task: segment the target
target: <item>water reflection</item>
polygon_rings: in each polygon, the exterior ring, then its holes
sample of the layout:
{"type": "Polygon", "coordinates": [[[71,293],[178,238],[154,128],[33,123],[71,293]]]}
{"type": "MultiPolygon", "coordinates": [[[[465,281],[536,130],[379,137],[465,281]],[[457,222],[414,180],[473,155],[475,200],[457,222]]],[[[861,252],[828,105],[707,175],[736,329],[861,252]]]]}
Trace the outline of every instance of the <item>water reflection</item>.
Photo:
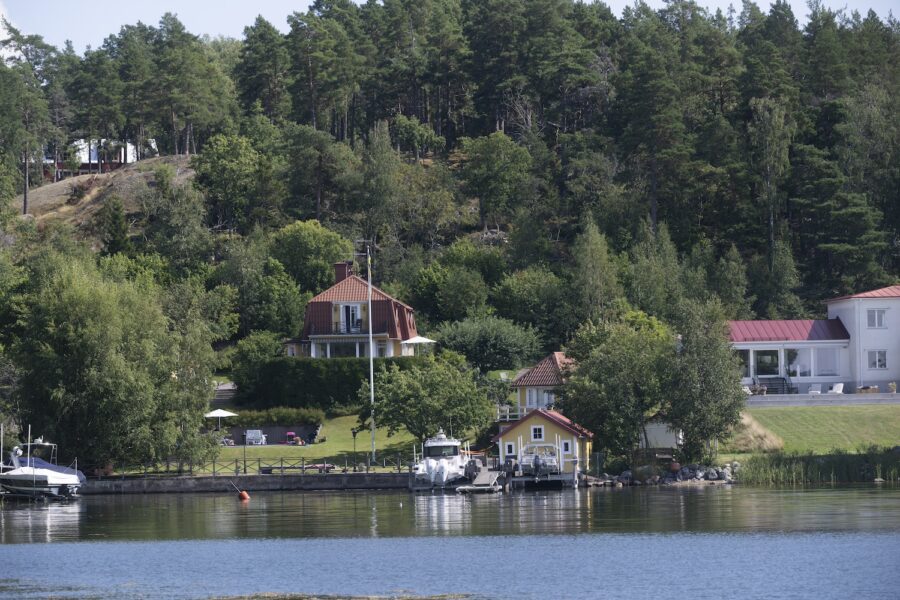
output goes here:
{"type": "Polygon", "coordinates": [[[475,496],[448,494],[411,495],[406,493],[256,493],[250,502],[241,503],[231,495],[167,495],[86,497],[76,502],[57,504],[6,503],[0,511],[0,544],[90,540],[182,540],[187,539],[393,537],[448,535],[461,536],[519,535],[524,534],[724,532],[832,531],[900,531],[900,488],[787,489],[779,490],[713,486],[695,488],[566,490],[475,496]]]}
{"type": "Polygon", "coordinates": [[[0,544],[13,543],[32,543],[51,542],[64,537],[80,537],[80,525],[82,521],[82,505],[78,502],[5,502],[0,513],[0,544]]]}

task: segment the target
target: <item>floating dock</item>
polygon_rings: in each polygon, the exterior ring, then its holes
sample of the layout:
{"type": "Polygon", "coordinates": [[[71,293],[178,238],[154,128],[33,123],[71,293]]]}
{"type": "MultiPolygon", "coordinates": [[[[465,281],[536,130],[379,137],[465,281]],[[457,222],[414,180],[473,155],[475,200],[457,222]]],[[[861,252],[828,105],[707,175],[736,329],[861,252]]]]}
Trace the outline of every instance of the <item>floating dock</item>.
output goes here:
{"type": "Polygon", "coordinates": [[[484,466],[481,466],[475,478],[471,484],[462,485],[457,487],[457,493],[496,493],[503,490],[504,485],[498,482],[502,476],[505,482],[505,476],[504,472],[491,470],[484,466]]]}

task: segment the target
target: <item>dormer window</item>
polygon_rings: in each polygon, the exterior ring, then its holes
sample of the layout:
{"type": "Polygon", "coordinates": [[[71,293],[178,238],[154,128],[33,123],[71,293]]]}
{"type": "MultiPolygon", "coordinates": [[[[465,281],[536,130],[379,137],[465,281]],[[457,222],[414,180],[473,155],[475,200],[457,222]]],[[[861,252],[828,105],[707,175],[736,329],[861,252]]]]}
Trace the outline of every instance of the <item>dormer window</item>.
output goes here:
{"type": "Polygon", "coordinates": [[[878,328],[885,328],[885,309],[869,309],[867,312],[867,325],[869,329],[878,328]]]}
{"type": "Polygon", "coordinates": [[[341,333],[360,333],[362,329],[361,308],[359,304],[346,304],[341,307],[341,316],[340,329],[341,333]]]}

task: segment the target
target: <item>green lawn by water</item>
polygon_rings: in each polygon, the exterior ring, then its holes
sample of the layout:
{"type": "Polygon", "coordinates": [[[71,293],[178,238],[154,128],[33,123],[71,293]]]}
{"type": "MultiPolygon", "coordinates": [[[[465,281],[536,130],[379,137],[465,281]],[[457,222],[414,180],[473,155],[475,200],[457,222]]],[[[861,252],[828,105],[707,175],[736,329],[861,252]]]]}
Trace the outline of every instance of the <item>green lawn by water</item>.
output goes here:
{"type": "MultiPolygon", "coordinates": [[[[328,459],[332,462],[343,464],[346,459],[352,463],[353,445],[352,429],[358,426],[357,416],[345,416],[326,420],[319,438],[325,438],[326,442],[306,446],[294,446],[282,444],[271,444],[264,446],[248,446],[246,450],[248,459],[273,459],[284,458],[316,460],[328,459]]],[[[377,429],[376,434],[376,451],[380,457],[384,452],[393,455],[400,451],[405,461],[411,457],[414,440],[411,435],[404,431],[388,437],[385,429],[377,429]]],[[[369,429],[359,433],[356,440],[357,456],[359,461],[364,461],[366,452],[370,452],[371,440],[369,429]]],[[[244,458],[244,449],[240,446],[221,448],[217,461],[227,461],[244,458]]]]}
{"type": "Polygon", "coordinates": [[[900,445],[900,405],[863,405],[859,406],[840,406],[753,408],[748,411],[759,423],[783,439],[785,451],[826,453],[835,448],[852,452],[869,445],[893,446],[900,445]]]}

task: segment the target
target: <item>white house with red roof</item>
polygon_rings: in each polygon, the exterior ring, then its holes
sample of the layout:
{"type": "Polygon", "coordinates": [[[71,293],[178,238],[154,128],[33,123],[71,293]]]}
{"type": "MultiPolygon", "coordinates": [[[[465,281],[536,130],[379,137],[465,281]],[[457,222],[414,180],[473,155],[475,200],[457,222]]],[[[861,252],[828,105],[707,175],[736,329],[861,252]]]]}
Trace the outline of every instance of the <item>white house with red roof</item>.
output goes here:
{"type": "MultiPolygon", "coordinates": [[[[352,262],[340,262],[335,264],[335,285],[312,298],[307,306],[301,338],[288,340],[285,344],[287,354],[291,356],[308,356],[314,358],[360,357],[368,356],[369,343],[368,282],[353,273],[352,262]]],[[[413,355],[416,344],[431,341],[418,336],[413,308],[372,286],[372,332],[376,358],[413,355]]]]}
{"type": "Polygon", "coordinates": [[[765,386],[769,392],[788,393],[824,393],[833,388],[843,388],[843,392],[866,391],[888,392],[888,383],[900,380],[900,285],[827,300],[827,320],[779,320],[733,321],[729,322],[731,343],[742,359],[744,367],[742,383],[748,386],[765,386]]]}

